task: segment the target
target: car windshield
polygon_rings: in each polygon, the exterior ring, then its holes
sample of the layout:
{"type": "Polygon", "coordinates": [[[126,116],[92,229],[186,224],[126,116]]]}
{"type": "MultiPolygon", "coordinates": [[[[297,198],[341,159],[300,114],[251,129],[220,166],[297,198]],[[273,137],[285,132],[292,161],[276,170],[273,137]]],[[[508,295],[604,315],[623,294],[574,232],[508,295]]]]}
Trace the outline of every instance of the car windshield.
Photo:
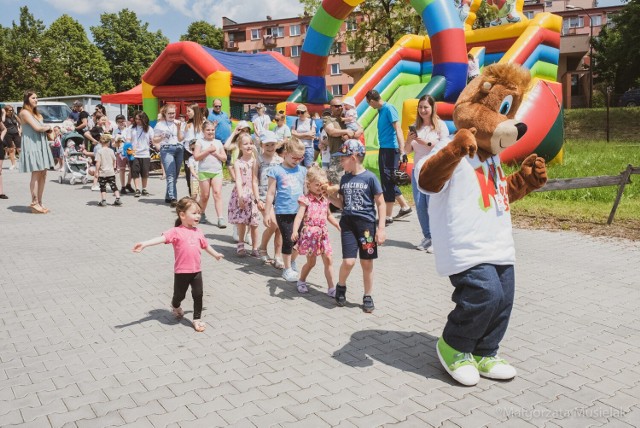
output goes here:
{"type": "Polygon", "coordinates": [[[38,105],[38,111],[42,114],[44,122],[51,123],[61,123],[69,117],[71,110],[67,105],[38,105]]]}

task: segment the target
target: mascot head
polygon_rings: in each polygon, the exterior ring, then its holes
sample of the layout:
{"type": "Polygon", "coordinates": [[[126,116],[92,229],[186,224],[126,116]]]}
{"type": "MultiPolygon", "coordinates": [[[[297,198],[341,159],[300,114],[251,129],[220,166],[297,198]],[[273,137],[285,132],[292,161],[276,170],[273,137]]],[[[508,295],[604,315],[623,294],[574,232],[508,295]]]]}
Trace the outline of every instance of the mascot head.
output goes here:
{"type": "Polygon", "coordinates": [[[498,154],[508,147],[516,143],[527,131],[527,126],[523,123],[518,122],[514,118],[531,80],[529,71],[514,64],[493,64],[486,67],[481,75],[472,80],[461,93],[455,105],[453,113],[453,120],[457,129],[467,129],[476,128],[475,136],[479,152],[484,157],[498,154]]]}

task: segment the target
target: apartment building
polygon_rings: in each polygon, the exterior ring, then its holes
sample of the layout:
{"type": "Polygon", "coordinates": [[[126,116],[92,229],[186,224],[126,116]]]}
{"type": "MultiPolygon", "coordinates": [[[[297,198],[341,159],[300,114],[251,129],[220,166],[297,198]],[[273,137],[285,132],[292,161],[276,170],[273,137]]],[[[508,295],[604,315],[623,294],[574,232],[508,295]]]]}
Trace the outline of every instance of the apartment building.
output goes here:
{"type": "Polygon", "coordinates": [[[593,82],[591,72],[591,58],[590,54],[593,48],[590,42],[591,37],[597,37],[603,27],[610,24],[612,16],[621,10],[623,6],[609,6],[599,7],[597,0],[525,0],[523,11],[524,15],[531,19],[537,13],[550,12],[563,17],[563,26],[560,44],[560,55],[558,67],[558,79],[563,85],[563,103],[565,108],[587,107],[592,105],[593,93],[593,82]]]}
{"type": "MultiPolygon", "coordinates": [[[[276,51],[288,58],[295,64],[299,65],[301,52],[308,26],[311,20],[310,16],[277,19],[267,16],[265,21],[238,23],[226,17],[223,17],[224,46],[225,51],[254,53],[268,51],[276,51]]],[[[360,60],[352,64],[351,52],[345,38],[345,34],[349,31],[353,31],[357,28],[358,16],[345,21],[332,47],[327,66],[326,75],[327,90],[332,94],[337,96],[346,94],[351,88],[365,73],[365,62],[360,60]]]]}

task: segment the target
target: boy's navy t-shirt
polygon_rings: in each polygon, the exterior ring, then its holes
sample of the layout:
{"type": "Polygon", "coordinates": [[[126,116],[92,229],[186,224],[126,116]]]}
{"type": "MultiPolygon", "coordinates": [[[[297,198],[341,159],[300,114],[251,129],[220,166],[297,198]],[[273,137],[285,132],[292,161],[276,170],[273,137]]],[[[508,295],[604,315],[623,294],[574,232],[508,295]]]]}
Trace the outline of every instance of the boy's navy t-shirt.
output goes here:
{"type": "Polygon", "coordinates": [[[375,174],[367,170],[356,175],[345,173],[341,179],[339,191],[343,198],[343,205],[342,216],[356,216],[372,222],[376,222],[376,214],[374,196],[382,193],[381,185],[375,174]]]}

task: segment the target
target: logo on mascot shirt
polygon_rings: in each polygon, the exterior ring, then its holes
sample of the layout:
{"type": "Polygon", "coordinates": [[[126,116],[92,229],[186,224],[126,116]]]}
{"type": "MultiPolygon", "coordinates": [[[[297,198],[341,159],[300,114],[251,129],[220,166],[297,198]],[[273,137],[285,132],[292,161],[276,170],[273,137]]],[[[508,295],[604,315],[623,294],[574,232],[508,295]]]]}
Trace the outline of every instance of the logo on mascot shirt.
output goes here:
{"type": "Polygon", "coordinates": [[[475,169],[481,195],[480,206],[486,212],[492,205],[492,196],[497,208],[500,211],[509,211],[509,202],[507,190],[506,176],[500,166],[493,163],[485,162],[475,169]]]}

